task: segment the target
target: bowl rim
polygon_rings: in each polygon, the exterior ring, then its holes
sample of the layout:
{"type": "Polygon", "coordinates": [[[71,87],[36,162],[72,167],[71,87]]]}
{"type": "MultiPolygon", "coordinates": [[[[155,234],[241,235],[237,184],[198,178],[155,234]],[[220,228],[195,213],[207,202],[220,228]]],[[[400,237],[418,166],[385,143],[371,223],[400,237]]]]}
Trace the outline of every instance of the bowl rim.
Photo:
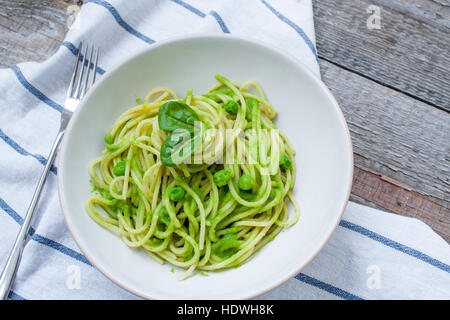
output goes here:
{"type": "MultiPolygon", "coordinates": [[[[250,299],[264,294],[276,288],[294,277],[304,269],[318,254],[324,247],[334,233],[341,220],[348,203],[352,186],[354,170],[354,162],[352,141],[348,126],[343,113],[338,103],[330,90],[321,79],[306,65],[293,55],[285,50],[267,42],[246,36],[230,34],[210,33],[197,33],[193,34],[176,36],[165,39],[136,50],[131,54],[120,59],[110,67],[106,73],[97,81],[93,85],[80,102],[74,113],[72,115],[66,128],[64,136],[61,143],[60,154],[58,161],[58,168],[64,168],[62,161],[66,146],[66,133],[70,132],[74,123],[73,119],[77,118],[80,111],[92,93],[118,69],[135,58],[153,49],[173,43],[205,38],[231,39],[256,45],[272,51],[292,61],[307,73],[314,82],[321,88],[329,99],[337,113],[339,122],[343,125],[347,137],[346,141],[348,153],[349,163],[346,195],[338,214],[334,225],[317,250],[315,250],[305,262],[290,273],[285,274],[278,280],[259,291],[233,298],[234,299],[250,299]]],[[[114,278],[111,274],[95,261],[93,257],[88,254],[88,250],[82,246],[80,241],[75,234],[70,223],[67,203],[64,201],[63,192],[63,179],[62,174],[57,174],[58,194],[61,210],[62,210],[65,222],[76,244],[82,253],[90,263],[108,279],[123,289],[139,297],[147,299],[159,299],[145,293],[129,287],[124,281],[114,278]]]]}

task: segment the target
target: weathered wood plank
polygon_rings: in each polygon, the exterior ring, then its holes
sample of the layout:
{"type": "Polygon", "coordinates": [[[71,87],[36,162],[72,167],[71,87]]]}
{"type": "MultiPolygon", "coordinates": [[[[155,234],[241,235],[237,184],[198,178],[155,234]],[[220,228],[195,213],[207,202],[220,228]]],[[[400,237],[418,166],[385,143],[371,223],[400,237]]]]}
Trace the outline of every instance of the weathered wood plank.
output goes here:
{"type": "Polygon", "coordinates": [[[66,23],[68,16],[65,8],[70,3],[60,0],[55,1],[49,0],[42,0],[38,1],[28,0],[0,0],[0,67],[9,67],[17,63],[25,61],[41,61],[48,57],[58,49],[63,38],[68,29],[66,23]]]}
{"type": "Polygon", "coordinates": [[[448,157],[450,153],[450,114],[421,102],[403,94],[336,66],[322,59],[320,63],[323,80],[334,94],[343,111],[350,129],[354,149],[355,169],[351,200],[380,209],[407,216],[415,217],[422,220],[448,241],[450,241],[450,161],[448,157]]]}
{"type": "Polygon", "coordinates": [[[315,17],[316,37],[319,56],[335,64],[349,69],[381,83],[396,89],[446,110],[450,110],[450,1],[446,0],[435,1],[423,0],[361,0],[357,1],[339,0],[334,1],[322,0],[313,0],[315,17]],[[370,14],[365,11],[372,5],[380,7],[381,29],[370,29],[366,26],[370,14]]]}
{"type": "Polygon", "coordinates": [[[450,190],[450,114],[442,110],[435,108],[396,91],[380,85],[370,80],[340,68],[322,59],[320,63],[323,80],[334,94],[344,113],[351,132],[356,164],[359,168],[384,176],[389,177],[404,184],[416,192],[443,200],[449,200],[450,190]]]}
{"type": "Polygon", "coordinates": [[[450,243],[450,202],[432,197],[426,196],[413,191],[408,190],[396,184],[396,181],[390,181],[380,176],[361,169],[355,166],[352,193],[349,200],[379,209],[392,212],[398,214],[419,219],[426,223],[436,232],[441,235],[444,239],[450,243]]]}

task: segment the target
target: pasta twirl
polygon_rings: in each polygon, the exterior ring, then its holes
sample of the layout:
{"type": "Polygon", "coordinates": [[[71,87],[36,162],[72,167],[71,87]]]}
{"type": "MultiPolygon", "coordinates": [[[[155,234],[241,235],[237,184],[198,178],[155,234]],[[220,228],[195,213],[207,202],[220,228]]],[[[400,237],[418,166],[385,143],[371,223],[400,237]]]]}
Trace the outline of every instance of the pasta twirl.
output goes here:
{"type": "Polygon", "coordinates": [[[186,279],[195,269],[209,271],[239,266],[286,227],[295,224],[299,218],[299,208],[291,193],[295,178],[295,153],[286,136],[278,131],[271,120],[277,115],[271,104],[267,101],[259,84],[253,80],[239,85],[217,74],[218,84],[204,95],[194,95],[191,89],[182,100],[170,88],[158,88],[150,91],[143,101],[120,116],[105,137],[106,147],[102,155],[93,161],[89,169],[95,193],[87,199],[86,210],[90,217],[102,226],[118,234],[126,245],[136,248],[141,247],[160,263],[168,262],[186,270],[181,279],[186,279]],[[293,204],[294,214],[289,218],[288,202],[293,204]]]}

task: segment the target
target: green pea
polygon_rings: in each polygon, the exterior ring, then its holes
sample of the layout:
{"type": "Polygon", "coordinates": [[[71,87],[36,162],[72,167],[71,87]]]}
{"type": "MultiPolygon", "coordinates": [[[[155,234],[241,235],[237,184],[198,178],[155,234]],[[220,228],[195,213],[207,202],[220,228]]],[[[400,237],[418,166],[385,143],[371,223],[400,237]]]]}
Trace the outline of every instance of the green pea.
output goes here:
{"type": "Polygon", "coordinates": [[[114,141],[113,136],[109,133],[105,135],[104,140],[106,144],[112,144],[114,141]]]}
{"type": "Polygon", "coordinates": [[[169,196],[172,201],[179,201],[183,199],[185,195],[185,191],[182,187],[178,187],[178,186],[172,188],[169,193],[169,196]]]}
{"type": "Polygon", "coordinates": [[[252,177],[249,175],[245,174],[241,176],[238,181],[238,185],[241,190],[248,190],[252,189],[253,185],[254,185],[254,181],[252,177]]]}
{"type": "Polygon", "coordinates": [[[230,171],[226,170],[221,170],[216,172],[215,172],[213,177],[214,181],[217,185],[217,186],[221,187],[227,184],[230,179],[231,179],[231,175],[230,171]]]}
{"type": "Polygon", "coordinates": [[[252,98],[246,98],[245,101],[247,106],[246,113],[246,119],[247,121],[251,121],[252,119],[253,110],[254,108],[258,108],[259,104],[258,101],[252,98]]]}
{"type": "Polygon", "coordinates": [[[292,164],[291,160],[287,155],[283,155],[280,160],[280,168],[284,170],[288,169],[290,168],[292,164]]]}
{"type": "Polygon", "coordinates": [[[126,165],[126,161],[120,161],[115,165],[113,169],[113,173],[117,176],[123,176],[125,173],[126,165]]]}
{"type": "Polygon", "coordinates": [[[239,106],[237,102],[233,100],[229,100],[225,105],[224,107],[226,112],[233,115],[237,113],[239,108],[239,106]]]}

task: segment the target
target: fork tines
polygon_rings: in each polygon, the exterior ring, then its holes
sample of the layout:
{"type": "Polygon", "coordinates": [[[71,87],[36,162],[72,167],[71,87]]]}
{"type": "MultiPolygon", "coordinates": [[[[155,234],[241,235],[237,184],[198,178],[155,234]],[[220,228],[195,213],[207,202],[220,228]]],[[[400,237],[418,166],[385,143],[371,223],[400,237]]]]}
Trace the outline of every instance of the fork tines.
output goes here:
{"type": "Polygon", "coordinates": [[[80,42],[72,76],[67,95],[68,98],[81,99],[89,88],[95,81],[99,52],[98,47],[95,51],[95,57],[94,54],[94,45],[90,50],[89,59],[87,59],[89,50],[89,46],[87,44],[82,55],[81,53],[83,45],[81,41],[80,42]],[[91,72],[92,68],[92,76],[90,76],[91,72]],[[76,82],[76,88],[74,86],[76,82]],[[80,63],[80,59],[81,61],[81,66],[80,63]]]}

